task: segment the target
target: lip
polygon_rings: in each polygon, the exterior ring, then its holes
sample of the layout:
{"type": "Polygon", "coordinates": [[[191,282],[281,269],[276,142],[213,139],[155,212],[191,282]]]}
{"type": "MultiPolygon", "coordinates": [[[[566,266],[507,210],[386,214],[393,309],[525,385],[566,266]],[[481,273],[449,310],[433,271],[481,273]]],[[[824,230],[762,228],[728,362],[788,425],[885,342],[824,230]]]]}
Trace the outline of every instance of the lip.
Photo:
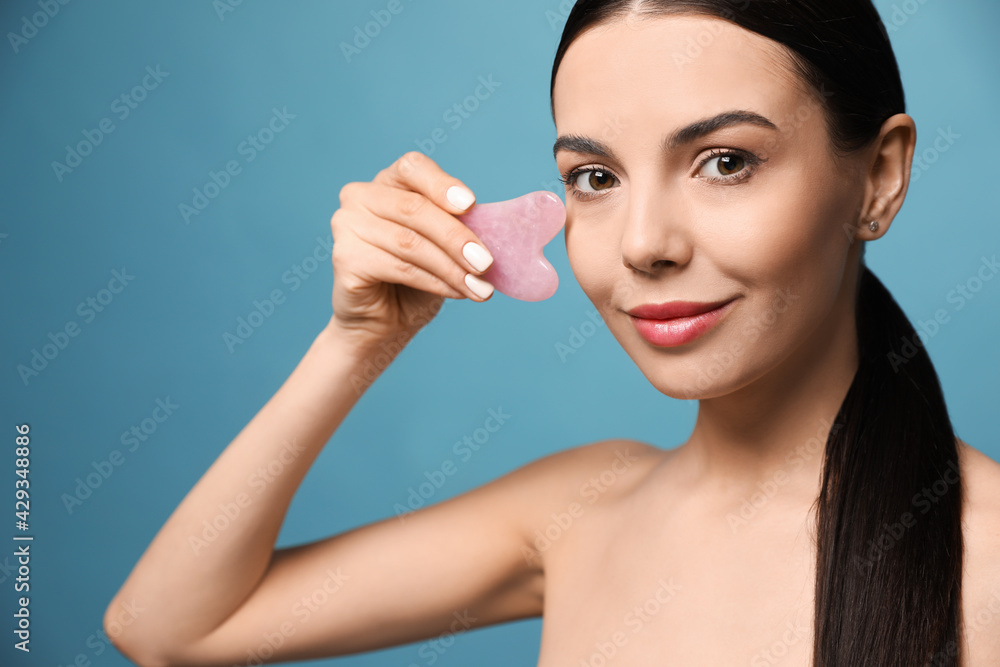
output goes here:
{"type": "Polygon", "coordinates": [[[638,333],[651,344],[663,347],[673,347],[682,345],[693,341],[709,331],[719,322],[737,298],[711,303],[676,301],[659,304],[646,304],[627,311],[638,333]]]}

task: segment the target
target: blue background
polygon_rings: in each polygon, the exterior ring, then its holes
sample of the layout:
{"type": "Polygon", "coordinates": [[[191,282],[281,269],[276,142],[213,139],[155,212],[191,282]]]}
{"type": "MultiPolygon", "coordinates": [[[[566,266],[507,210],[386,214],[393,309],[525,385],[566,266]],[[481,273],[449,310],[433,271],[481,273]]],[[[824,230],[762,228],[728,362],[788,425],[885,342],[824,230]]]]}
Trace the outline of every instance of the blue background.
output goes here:
{"type": "MultiPolygon", "coordinates": [[[[34,650],[29,658],[12,649],[13,547],[0,547],[0,663],[64,666],[82,655],[94,665],[129,664],[95,637],[108,601],[164,521],[215,458],[285,380],[329,317],[332,271],[326,262],[294,291],[281,277],[325,239],[342,184],[366,179],[442,127],[448,137],[431,156],[488,202],[557,187],[548,92],[550,67],[569,2],[402,1],[404,9],[349,63],[340,48],[388,1],[244,3],[221,15],[210,1],[68,3],[16,52],[6,36],[0,48],[2,175],[0,266],[2,326],[2,508],[13,510],[14,423],[32,426],[32,607],[34,650]],[[180,406],[79,505],[67,509],[62,499],[120,444],[120,434],[150,416],[159,398],[180,406]],[[230,351],[222,337],[276,288],[287,298],[245,342],[230,351]],[[23,382],[16,369],[71,321],[81,330],[37,376],[23,382]],[[200,214],[186,222],[178,210],[232,159],[242,168],[200,214]],[[56,177],[52,165],[106,117],[115,127],[72,172],[56,177]],[[458,128],[443,121],[443,112],[473,93],[482,75],[502,85],[458,128]],[[125,119],[111,102],[141,82],[147,65],[169,73],[125,119]],[[135,278],[90,322],[77,305],[96,295],[122,266],[135,278]],[[275,107],[295,116],[250,163],[239,144],[268,124],[275,107]]],[[[513,418],[447,480],[431,501],[454,496],[548,453],[607,437],[632,437],[670,448],[686,439],[697,404],[665,398],[650,386],[604,328],[564,362],[555,351],[592,307],[572,277],[561,234],[546,250],[563,280],[555,298],[535,304],[498,295],[487,304],[451,300],[364,396],[318,459],[291,505],[278,545],[309,541],[384,517],[452,453],[452,443],[481,426],[490,408],[502,407],[513,418]]],[[[946,296],[1000,249],[996,187],[1000,7],[992,0],[878,2],[899,58],[920,152],[931,149],[939,128],[961,136],[920,175],[887,238],[868,247],[868,262],[916,322],[946,308],[952,319],[928,340],[960,438],[1000,459],[994,416],[1000,402],[998,337],[1000,280],[991,281],[960,310],[946,296]]],[[[437,665],[528,665],[537,659],[541,622],[537,619],[466,633],[437,660],[437,665]]],[[[429,665],[415,644],[323,662],[342,665],[429,665]]],[[[0,28],[5,36],[39,9],[35,1],[5,2],[0,10],[0,28]]]]}

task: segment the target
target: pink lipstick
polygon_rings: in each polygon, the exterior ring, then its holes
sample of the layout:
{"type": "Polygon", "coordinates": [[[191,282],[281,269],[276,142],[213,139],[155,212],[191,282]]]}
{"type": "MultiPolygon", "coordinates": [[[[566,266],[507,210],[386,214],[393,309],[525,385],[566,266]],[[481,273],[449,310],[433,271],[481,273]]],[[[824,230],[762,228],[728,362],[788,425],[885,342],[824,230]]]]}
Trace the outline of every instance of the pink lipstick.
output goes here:
{"type": "Polygon", "coordinates": [[[725,301],[710,303],[675,301],[659,304],[645,304],[627,311],[638,333],[651,344],[663,347],[675,347],[694,341],[714,327],[737,300],[733,298],[725,301]]]}

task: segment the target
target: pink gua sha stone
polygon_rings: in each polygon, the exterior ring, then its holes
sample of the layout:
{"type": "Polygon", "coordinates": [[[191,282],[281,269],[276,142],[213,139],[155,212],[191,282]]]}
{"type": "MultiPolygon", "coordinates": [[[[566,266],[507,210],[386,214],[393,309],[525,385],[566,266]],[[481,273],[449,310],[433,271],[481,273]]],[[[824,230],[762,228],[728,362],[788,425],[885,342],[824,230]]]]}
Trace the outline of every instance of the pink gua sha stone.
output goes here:
{"type": "Polygon", "coordinates": [[[515,299],[532,302],[547,299],[557,291],[558,276],[554,268],[543,255],[543,248],[564,227],[566,216],[565,206],[559,196],[547,191],[536,191],[511,200],[475,205],[467,212],[458,216],[484,243],[494,259],[490,269],[479,276],[491,283],[497,291],[515,299]]]}

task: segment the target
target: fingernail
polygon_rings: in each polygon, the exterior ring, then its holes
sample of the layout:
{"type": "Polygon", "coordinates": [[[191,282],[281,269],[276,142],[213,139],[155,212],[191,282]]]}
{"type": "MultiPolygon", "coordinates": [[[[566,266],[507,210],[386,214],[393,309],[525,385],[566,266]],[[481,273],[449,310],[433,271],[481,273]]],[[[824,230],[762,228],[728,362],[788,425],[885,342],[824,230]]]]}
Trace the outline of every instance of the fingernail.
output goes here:
{"type": "Polygon", "coordinates": [[[468,287],[479,297],[485,299],[489,297],[494,292],[494,287],[488,282],[470,273],[465,275],[465,281],[468,287]]]}
{"type": "Polygon", "coordinates": [[[470,207],[475,202],[475,197],[471,191],[464,187],[456,185],[451,187],[447,192],[447,198],[457,208],[464,210],[470,207]]]}
{"type": "Polygon", "coordinates": [[[486,248],[474,242],[469,241],[463,248],[463,255],[476,270],[481,271],[485,271],[493,263],[493,258],[486,248]]]}

